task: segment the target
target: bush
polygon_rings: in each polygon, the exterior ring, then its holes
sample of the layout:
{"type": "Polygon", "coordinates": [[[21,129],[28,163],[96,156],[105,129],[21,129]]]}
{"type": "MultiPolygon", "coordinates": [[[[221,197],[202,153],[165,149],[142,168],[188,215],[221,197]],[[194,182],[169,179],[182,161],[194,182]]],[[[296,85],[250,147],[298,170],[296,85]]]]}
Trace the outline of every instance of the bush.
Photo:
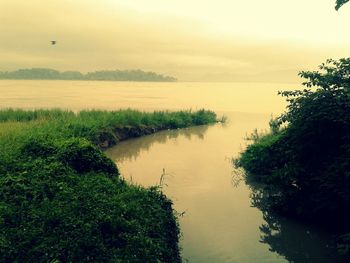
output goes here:
{"type": "Polygon", "coordinates": [[[114,176],[119,174],[118,170],[112,160],[106,157],[97,147],[93,145],[88,141],[84,139],[69,139],[61,142],[59,146],[58,157],[61,161],[79,173],[94,172],[104,173],[109,175],[114,176]]]}
{"type": "Polygon", "coordinates": [[[7,169],[7,174],[0,177],[0,246],[1,262],[180,262],[177,242],[179,233],[171,202],[156,188],[145,189],[127,184],[118,177],[118,171],[113,162],[88,141],[78,138],[45,140],[41,138],[34,139],[29,138],[17,154],[17,165],[11,170],[7,169]],[[23,160],[23,156],[29,157],[23,160]]]}
{"type": "Polygon", "coordinates": [[[350,191],[345,189],[350,187],[349,167],[350,161],[350,59],[343,59],[339,61],[330,60],[320,66],[321,72],[301,72],[301,76],[307,79],[304,90],[281,92],[281,95],[286,97],[289,103],[287,112],[278,118],[279,127],[286,126],[273,134],[268,134],[257,140],[243,153],[238,163],[245,168],[249,173],[253,173],[261,181],[286,188],[290,188],[294,190],[295,197],[300,197],[301,203],[294,202],[299,198],[288,204],[288,208],[306,216],[313,216],[317,214],[334,218],[342,212],[340,208],[350,204],[350,191]]]}
{"type": "Polygon", "coordinates": [[[340,227],[343,232],[350,231],[348,224],[350,213],[345,212],[350,208],[350,59],[330,60],[320,66],[320,71],[310,72],[301,72],[300,75],[306,79],[303,90],[279,92],[282,96],[286,97],[289,104],[286,113],[282,114],[274,123],[278,123],[278,129],[273,133],[265,135],[259,138],[244,151],[236,164],[246,169],[248,180],[265,184],[259,188],[259,194],[255,195],[254,202],[256,206],[269,210],[277,210],[281,212],[314,222],[320,223],[329,228],[340,227]]]}

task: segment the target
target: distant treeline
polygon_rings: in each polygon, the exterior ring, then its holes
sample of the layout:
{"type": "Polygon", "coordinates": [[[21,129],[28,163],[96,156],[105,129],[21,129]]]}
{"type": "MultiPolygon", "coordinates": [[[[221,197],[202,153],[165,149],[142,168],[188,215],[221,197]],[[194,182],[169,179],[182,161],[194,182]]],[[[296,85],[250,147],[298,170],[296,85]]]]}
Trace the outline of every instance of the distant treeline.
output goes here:
{"type": "Polygon", "coordinates": [[[15,71],[7,72],[0,72],[0,79],[11,79],[44,80],[90,80],[113,81],[144,81],[173,82],[177,80],[174,77],[161,75],[154,72],[147,72],[140,70],[108,70],[89,72],[85,74],[78,71],[67,71],[61,72],[56,70],[44,68],[34,68],[30,69],[20,69],[15,71]]]}

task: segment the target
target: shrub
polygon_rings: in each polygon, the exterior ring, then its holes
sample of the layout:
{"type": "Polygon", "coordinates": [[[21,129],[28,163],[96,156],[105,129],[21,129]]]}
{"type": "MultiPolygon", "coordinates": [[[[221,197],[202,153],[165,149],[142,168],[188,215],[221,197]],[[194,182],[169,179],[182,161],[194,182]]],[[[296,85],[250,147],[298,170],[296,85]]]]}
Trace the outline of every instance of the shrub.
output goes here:
{"type": "Polygon", "coordinates": [[[281,92],[280,94],[286,97],[289,104],[286,113],[281,115],[277,120],[279,127],[274,134],[268,134],[260,138],[247,148],[237,163],[242,166],[250,173],[254,174],[260,181],[271,184],[277,187],[283,187],[282,195],[289,189],[293,189],[294,198],[285,205],[296,213],[311,217],[316,214],[324,218],[325,216],[334,218],[342,213],[342,208],[350,206],[350,191],[345,189],[350,189],[350,180],[348,176],[350,161],[350,72],[350,59],[342,59],[338,61],[330,60],[320,66],[321,72],[300,72],[301,76],[308,80],[303,83],[305,88],[301,90],[281,92]],[[285,128],[279,128],[285,124],[285,128]]]}
{"type": "Polygon", "coordinates": [[[264,183],[255,189],[253,204],[267,211],[275,210],[306,220],[321,224],[339,233],[350,231],[348,223],[350,215],[347,211],[350,207],[350,58],[346,59],[330,60],[320,66],[320,71],[308,72],[301,72],[300,75],[306,79],[303,90],[279,92],[289,103],[286,113],[282,114],[275,122],[278,126],[274,133],[264,135],[253,142],[242,154],[236,164],[246,169],[247,173],[247,179],[253,182],[264,183]]]}
{"type": "Polygon", "coordinates": [[[118,177],[118,171],[113,162],[106,157],[103,153],[89,142],[82,138],[57,139],[29,138],[17,154],[17,165],[0,177],[0,246],[1,262],[180,262],[178,247],[178,227],[172,209],[172,203],[156,188],[147,189],[127,184],[118,177]]]}

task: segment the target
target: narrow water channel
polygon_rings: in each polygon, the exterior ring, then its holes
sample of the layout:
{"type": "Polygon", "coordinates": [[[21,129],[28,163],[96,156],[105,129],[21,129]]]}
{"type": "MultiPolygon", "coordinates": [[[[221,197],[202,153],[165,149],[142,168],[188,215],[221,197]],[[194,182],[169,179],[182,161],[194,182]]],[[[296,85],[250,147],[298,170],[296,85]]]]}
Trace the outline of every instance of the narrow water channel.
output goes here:
{"type": "Polygon", "coordinates": [[[333,262],[327,251],[327,236],[319,232],[310,232],[309,227],[284,219],[282,223],[284,236],[274,235],[272,227],[277,223],[263,216],[262,212],[256,208],[251,207],[250,190],[241,179],[239,173],[232,168],[231,158],[236,156],[242,150],[245,145],[246,132],[256,128],[265,129],[269,119],[269,115],[241,113],[226,113],[229,119],[227,124],[219,124],[172,131],[164,131],[148,136],[123,142],[106,152],[118,165],[122,174],[126,179],[145,186],[160,184],[161,175],[165,173],[163,185],[164,192],[173,200],[175,209],[180,213],[185,212],[179,221],[183,235],[181,242],[183,258],[189,262],[333,262]]]}

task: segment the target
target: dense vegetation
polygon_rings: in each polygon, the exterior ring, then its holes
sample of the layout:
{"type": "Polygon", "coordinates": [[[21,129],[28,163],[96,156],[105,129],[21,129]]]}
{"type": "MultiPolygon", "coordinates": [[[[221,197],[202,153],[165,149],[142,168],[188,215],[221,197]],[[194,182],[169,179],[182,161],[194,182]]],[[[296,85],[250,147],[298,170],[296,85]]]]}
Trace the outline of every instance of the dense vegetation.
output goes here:
{"type": "Polygon", "coordinates": [[[349,253],[349,243],[350,231],[349,223],[350,217],[348,211],[350,207],[350,58],[346,59],[330,60],[320,66],[320,71],[308,72],[300,72],[301,76],[306,79],[303,90],[280,92],[282,96],[286,97],[289,104],[286,112],[270,123],[271,133],[263,135],[256,133],[252,136],[253,144],[249,145],[235,164],[242,167],[247,171],[247,181],[253,185],[257,183],[253,197],[254,205],[261,208],[265,211],[277,211],[306,220],[319,223],[337,233],[343,242],[341,247],[343,252],[349,253]]]}
{"type": "Polygon", "coordinates": [[[350,1],[350,0],[337,0],[336,3],[336,10],[337,10],[345,4],[350,1]]]}
{"type": "Polygon", "coordinates": [[[90,72],[84,74],[78,71],[67,71],[61,72],[56,70],[43,68],[34,68],[30,69],[20,69],[15,71],[9,72],[0,72],[0,79],[18,79],[35,80],[39,79],[54,80],[90,80],[113,81],[140,81],[163,82],[173,82],[177,80],[172,77],[159,74],[152,72],[147,72],[140,70],[109,70],[90,72]]]}
{"type": "Polygon", "coordinates": [[[27,111],[10,109],[0,111],[0,262],[180,262],[178,242],[179,232],[176,218],[171,201],[164,196],[159,187],[145,188],[127,183],[120,176],[116,165],[104,155],[99,148],[130,137],[143,135],[163,129],[176,128],[216,122],[215,113],[203,110],[196,112],[164,112],[144,113],[130,110],[113,112],[97,111],[84,111],[77,113],[59,110],[43,110],[27,111]]]}

